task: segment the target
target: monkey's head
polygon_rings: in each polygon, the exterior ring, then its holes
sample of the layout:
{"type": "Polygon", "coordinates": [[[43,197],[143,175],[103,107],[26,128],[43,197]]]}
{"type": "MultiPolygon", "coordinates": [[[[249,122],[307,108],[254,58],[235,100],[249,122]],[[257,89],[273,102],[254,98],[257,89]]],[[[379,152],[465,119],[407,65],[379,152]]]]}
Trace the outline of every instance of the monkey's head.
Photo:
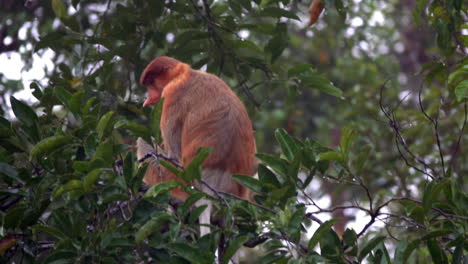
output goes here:
{"type": "Polygon", "coordinates": [[[165,56],[161,56],[153,60],[145,69],[141,76],[140,81],[141,84],[147,87],[148,91],[148,96],[143,105],[143,106],[147,106],[155,104],[161,96],[164,88],[174,77],[174,68],[178,65],[183,63],[177,60],[170,57],[165,56]]]}

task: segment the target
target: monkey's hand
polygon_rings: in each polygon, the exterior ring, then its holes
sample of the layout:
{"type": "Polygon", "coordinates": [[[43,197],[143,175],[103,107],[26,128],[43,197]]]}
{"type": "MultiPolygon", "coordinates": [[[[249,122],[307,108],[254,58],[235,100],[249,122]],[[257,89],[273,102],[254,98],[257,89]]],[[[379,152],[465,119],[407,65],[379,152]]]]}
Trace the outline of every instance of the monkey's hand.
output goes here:
{"type": "Polygon", "coordinates": [[[147,162],[151,162],[156,160],[153,155],[150,154],[155,153],[161,152],[162,154],[162,150],[158,145],[157,148],[157,152],[154,147],[149,144],[143,139],[139,137],[137,140],[136,146],[137,152],[137,158],[140,163],[147,162]]]}

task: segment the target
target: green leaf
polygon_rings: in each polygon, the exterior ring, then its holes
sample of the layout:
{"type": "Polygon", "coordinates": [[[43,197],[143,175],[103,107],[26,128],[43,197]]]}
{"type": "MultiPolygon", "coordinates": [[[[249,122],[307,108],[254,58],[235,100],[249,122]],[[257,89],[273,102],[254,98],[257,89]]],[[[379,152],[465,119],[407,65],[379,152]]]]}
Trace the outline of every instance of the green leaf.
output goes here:
{"type": "Polygon", "coordinates": [[[63,18],[67,16],[67,14],[65,6],[62,0],[52,0],[52,8],[55,14],[58,18],[63,18]]]}
{"type": "Polygon", "coordinates": [[[234,177],[232,178],[244,186],[254,191],[254,192],[261,193],[262,191],[262,183],[258,180],[254,178],[251,176],[236,174],[231,176],[234,177]]]}
{"type": "Polygon", "coordinates": [[[30,88],[32,91],[33,96],[40,101],[43,95],[43,94],[39,86],[36,82],[31,82],[30,87],[30,88]]]}
{"type": "Polygon", "coordinates": [[[83,183],[83,187],[85,192],[89,192],[90,191],[92,187],[99,178],[100,174],[101,176],[102,168],[97,168],[88,173],[85,177],[83,183]]]}
{"type": "Polygon", "coordinates": [[[430,239],[427,241],[427,245],[431,256],[433,261],[433,263],[444,264],[448,263],[447,257],[443,251],[440,247],[436,240],[430,239]]]}
{"type": "Polygon", "coordinates": [[[32,229],[36,232],[44,232],[50,235],[59,239],[66,239],[67,237],[66,235],[57,229],[54,228],[54,227],[43,225],[35,225],[32,229]]]}
{"type": "Polygon", "coordinates": [[[112,117],[114,113],[113,111],[108,111],[104,116],[103,115],[99,121],[97,126],[96,129],[98,133],[98,137],[101,141],[105,134],[107,137],[107,133],[106,133],[112,125],[112,117]]]}
{"type": "Polygon", "coordinates": [[[332,219],[330,220],[329,220],[320,225],[320,226],[315,232],[312,237],[309,241],[308,245],[308,249],[312,252],[314,248],[317,244],[322,238],[326,232],[330,230],[333,225],[337,222],[337,219],[332,219]]]}
{"type": "Polygon", "coordinates": [[[96,149],[95,156],[94,154],[93,160],[97,160],[100,159],[104,161],[104,166],[107,167],[112,167],[114,162],[113,146],[115,146],[109,141],[111,140],[106,140],[98,145],[96,149]]]}
{"type": "Polygon", "coordinates": [[[376,237],[375,237],[369,241],[364,245],[359,253],[358,258],[359,261],[361,261],[377,246],[382,242],[384,241],[386,237],[384,236],[378,236],[376,237]]]}
{"type": "Polygon", "coordinates": [[[145,200],[146,199],[151,198],[155,198],[159,195],[165,193],[166,193],[182,185],[183,184],[178,181],[174,180],[171,180],[163,182],[153,186],[149,189],[148,189],[144,195],[145,200]]]}
{"type": "Polygon", "coordinates": [[[462,80],[455,88],[455,93],[457,100],[458,101],[460,102],[464,100],[468,99],[468,80],[462,80]]]}
{"type": "Polygon", "coordinates": [[[422,237],[421,236],[421,240],[427,240],[443,236],[451,234],[454,231],[450,229],[438,229],[440,230],[435,230],[430,232],[422,237]]]}
{"type": "Polygon", "coordinates": [[[73,137],[69,136],[66,136],[61,135],[57,136],[52,136],[44,139],[37,143],[32,149],[30,153],[30,157],[35,157],[41,155],[48,154],[60,147],[71,143],[73,142],[73,137]]]}
{"type": "Polygon", "coordinates": [[[283,175],[286,175],[288,171],[288,162],[285,160],[275,156],[267,154],[261,153],[257,153],[256,156],[257,157],[267,165],[273,169],[275,171],[283,175]]]}
{"type": "Polygon", "coordinates": [[[157,143],[161,143],[161,142],[160,121],[162,112],[162,108],[164,100],[164,98],[160,98],[155,106],[152,111],[150,124],[152,136],[155,138],[157,143]]]}
{"type": "Polygon", "coordinates": [[[340,148],[341,152],[343,155],[344,162],[348,162],[348,155],[350,151],[353,142],[356,135],[355,131],[352,127],[351,125],[346,125],[342,130],[340,142],[340,148]]]}
{"type": "Polygon", "coordinates": [[[72,96],[72,95],[69,91],[62,87],[55,87],[54,90],[56,96],[67,108],[71,110],[69,103],[69,101],[72,96]]]}
{"type": "Polygon", "coordinates": [[[57,250],[52,253],[45,259],[43,263],[46,264],[60,264],[73,263],[77,256],[75,251],[65,250],[57,250]]]}
{"type": "Polygon", "coordinates": [[[81,112],[81,101],[83,97],[84,93],[84,89],[80,89],[71,96],[68,101],[68,105],[70,109],[75,115],[79,115],[81,112]]]}
{"type": "Polygon", "coordinates": [[[24,181],[19,177],[18,176],[18,172],[15,167],[3,162],[0,162],[0,173],[18,182],[19,183],[24,184],[24,181]]]}
{"type": "Polygon", "coordinates": [[[367,145],[363,147],[363,148],[359,153],[357,157],[355,166],[356,170],[356,174],[359,174],[363,168],[369,156],[370,152],[372,148],[370,145],[367,145]]]}
{"type": "Polygon", "coordinates": [[[319,154],[319,160],[322,161],[337,161],[341,162],[343,159],[342,153],[341,152],[333,151],[327,151],[329,152],[324,152],[319,154]]]}
{"type": "Polygon", "coordinates": [[[310,64],[304,63],[300,63],[298,64],[297,64],[288,70],[288,78],[306,76],[314,72],[313,68],[310,64]]]}
{"type": "Polygon", "coordinates": [[[84,190],[82,182],[78,180],[74,179],[69,181],[66,184],[58,186],[52,193],[52,198],[55,199],[61,196],[62,194],[67,193],[74,191],[79,191],[82,189],[84,190]]]}
{"type": "Polygon", "coordinates": [[[181,207],[183,212],[189,212],[190,207],[194,204],[199,200],[206,196],[205,195],[205,194],[201,192],[198,192],[191,195],[186,199],[184,203],[181,207]]]}
{"type": "Polygon", "coordinates": [[[168,248],[174,252],[178,255],[189,261],[190,263],[199,264],[212,263],[214,259],[211,259],[207,258],[206,253],[201,251],[198,249],[187,243],[172,243],[168,245],[168,248]]]}
{"type": "Polygon", "coordinates": [[[241,235],[229,241],[229,244],[224,256],[223,263],[228,263],[231,258],[244,243],[248,241],[248,236],[244,235],[241,235]]]}
{"type": "Polygon", "coordinates": [[[343,240],[348,248],[347,248],[345,253],[350,256],[357,256],[358,247],[357,244],[357,236],[356,232],[352,229],[349,229],[347,228],[343,235],[343,240]]]}
{"type": "Polygon", "coordinates": [[[306,77],[304,77],[300,80],[304,83],[303,84],[312,88],[315,88],[330,95],[337,97],[341,97],[342,95],[342,91],[338,88],[333,85],[328,79],[323,76],[318,74],[319,73],[314,72],[306,77]]]}
{"type": "Polygon", "coordinates": [[[283,129],[277,129],[275,132],[275,136],[278,142],[279,142],[283,153],[288,160],[291,161],[294,159],[294,154],[301,148],[297,144],[295,140],[283,129]]]}
{"type": "Polygon", "coordinates": [[[352,229],[347,228],[343,235],[343,240],[346,244],[346,245],[350,246],[354,246],[357,242],[357,236],[356,232],[352,229]]]}
{"type": "Polygon", "coordinates": [[[11,106],[14,113],[16,117],[19,120],[27,126],[33,126],[35,122],[38,118],[36,114],[29,106],[18,100],[13,96],[11,96],[10,99],[11,106]]]}
{"type": "Polygon", "coordinates": [[[201,147],[197,152],[196,156],[193,159],[187,167],[186,167],[184,175],[184,181],[185,179],[188,183],[189,182],[195,179],[200,180],[201,178],[201,166],[203,162],[208,156],[211,152],[213,148],[209,148],[201,147]]]}
{"type": "Polygon", "coordinates": [[[119,129],[127,129],[131,132],[133,136],[137,137],[141,137],[147,139],[151,138],[150,137],[150,133],[149,129],[145,126],[142,125],[135,122],[130,121],[126,119],[121,119],[115,123],[114,128],[119,129]]]}
{"type": "Polygon", "coordinates": [[[268,169],[265,165],[261,164],[259,164],[258,169],[258,174],[260,182],[264,184],[265,185],[270,184],[280,189],[281,185],[276,176],[273,172],[268,169]]]}
{"type": "Polygon", "coordinates": [[[133,171],[134,167],[133,158],[132,152],[128,152],[126,156],[125,157],[123,164],[123,173],[126,181],[129,182],[130,182],[133,176],[133,171]]]}
{"type": "Polygon", "coordinates": [[[139,167],[137,172],[135,176],[132,178],[131,183],[133,193],[138,193],[138,191],[140,187],[146,171],[149,164],[148,163],[144,163],[139,167]]]}
{"type": "Polygon", "coordinates": [[[394,264],[404,264],[406,261],[406,259],[404,259],[404,253],[408,246],[408,242],[404,240],[400,240],[397,245],[395,250],[394,257],[394,264]]]}
{"type": "Polygon", "coordinates": [[[445,182],[439,183],[435,182],[437,181],[431,181],[427,186],[423,194],[423,198],[422,203],[424,211],[424,214],[427,215],[430,211],[435,200],[437,200],[440,194],[440,193],[445,185],[445,182]]]}
{"type": "Polygon", "coordinates": [[[454,251],[453,256],[452,263],[455,264],[462,264],[462,261],[464,257],[464,244],[463,239],[456,247],[454,251]]]}
{"type": "Polygon", "coordinates": [[[158,214],[148,221],[136,232],[135,237],[135,241],[138,245],[140,243],[154,232],[159,232],[161,226],[165,224],[170,221],[171,218],[172,220],[172,216],[166,213],[158,213],[158,214]]]}
{"type": "Polygon", "coordinates": [[[281,8],[273,7],[267,7],[260,11],[255,14],[255,16],[260,17],[270,17],[279,18],[284,17],[300,21],[299,17],[295,14],[294,13],[281,8]]]}
{"type": "Polygon", "coordinates": [[[192,224],[196,222],[196,220],[198,220],[200,216],[205,210],[208,206],[207,204],[204,204],[197,207],[190,212],[189,221],[190,224],[192,224]]]}
{"type": "Polygon", "coordinates": [[[289,43],[289,37],[288,35],[279,33],[280,34],[275,34],[269,41],[265,47],[265,52],[267,52],[271,54],[271,63],[273,63],[282,53],[289,43]]]}
{"type": "Polygon", "coordinates": [[[88,99],[84,106],[83,105],[82,112],[84,114],[88,114],[90,112],[91,108],[96,100],[96,97],[90,97],[92,98],[88,99]]]}

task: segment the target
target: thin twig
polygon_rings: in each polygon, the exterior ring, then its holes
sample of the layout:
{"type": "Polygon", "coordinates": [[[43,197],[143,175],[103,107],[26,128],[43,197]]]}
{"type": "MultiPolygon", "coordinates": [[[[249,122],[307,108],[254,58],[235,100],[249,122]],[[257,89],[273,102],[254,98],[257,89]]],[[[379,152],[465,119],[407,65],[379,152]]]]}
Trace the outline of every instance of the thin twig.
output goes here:
{"type": "Polygon", "coordinates": [[[464,130],[466,126],[468,118],[468,114],[467,103],[466,101],[464,104],[464,121],[461,129],[459,134],[455,149],[453,153],[449,164],[449,168],[452,168],[455,163],[456,158],[459,150],[460,148],[461,141],[464,134],[464,130]]]}
{"type": "Polygon", "coordinates": [[[419,168],[415,165],[411,164],[401,150],[399,145],[401,145],[407,154],[411,156],[413,159],[426,168],[430,168],[434,173],[434,169],[429,166],[425,161],[415,155],[410,149],[402,135],[394,114],[395,109],[390,113],[383,105],[383,90],[387,82],[387,80],[380,88],[379,106],[382,112],[386,117],[388,121],[390,126],[394,132],[395,136],[395,143],[398,151],[401,157],[409,167],[414,169],[419,172],[433,179],[435,178],[433,175],[419,168]]]}
{"type": "Polygon", "coordinates": [[[421,111],[426,118],[430,121],[431,121],[434,127],[434,131],[435,135],[440,158],[444,177],[446,176],[445,165],[443,154],[440,141],[440,138],[438,126],[438,118],[432,118],[425,110],[423,105],[421,96],[422,92],[423,85],[421,85],[418,95],[418,100],[420,108],[421,111]]]}

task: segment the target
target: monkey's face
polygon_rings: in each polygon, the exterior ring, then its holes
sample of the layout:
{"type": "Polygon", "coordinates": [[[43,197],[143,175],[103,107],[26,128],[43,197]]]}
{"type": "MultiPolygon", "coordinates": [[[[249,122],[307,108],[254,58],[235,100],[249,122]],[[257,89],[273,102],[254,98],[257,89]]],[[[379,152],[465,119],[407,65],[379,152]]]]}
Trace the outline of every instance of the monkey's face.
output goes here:
{"type": "Polygon", "coordinates": [[[164,88],[177,74],[177,72],[173,72],[177,65],[181,64],[180,62],[170,57],[162,56],[152,61],[145,69],[140,79],[140,83],[146,86],[148,90],[148,96],[143,105],[143,106],[147,106],[155,104],[159,99],[163,93],[164,88]]]}
{"type": "Polygon", "coordinates": [[[162,90],[156,85],[148,85],[147,87],[148,91],[148,95],[147,98],[143,104],[143,106],[149,106],[154,104],[160,99],[162,90]]]}

